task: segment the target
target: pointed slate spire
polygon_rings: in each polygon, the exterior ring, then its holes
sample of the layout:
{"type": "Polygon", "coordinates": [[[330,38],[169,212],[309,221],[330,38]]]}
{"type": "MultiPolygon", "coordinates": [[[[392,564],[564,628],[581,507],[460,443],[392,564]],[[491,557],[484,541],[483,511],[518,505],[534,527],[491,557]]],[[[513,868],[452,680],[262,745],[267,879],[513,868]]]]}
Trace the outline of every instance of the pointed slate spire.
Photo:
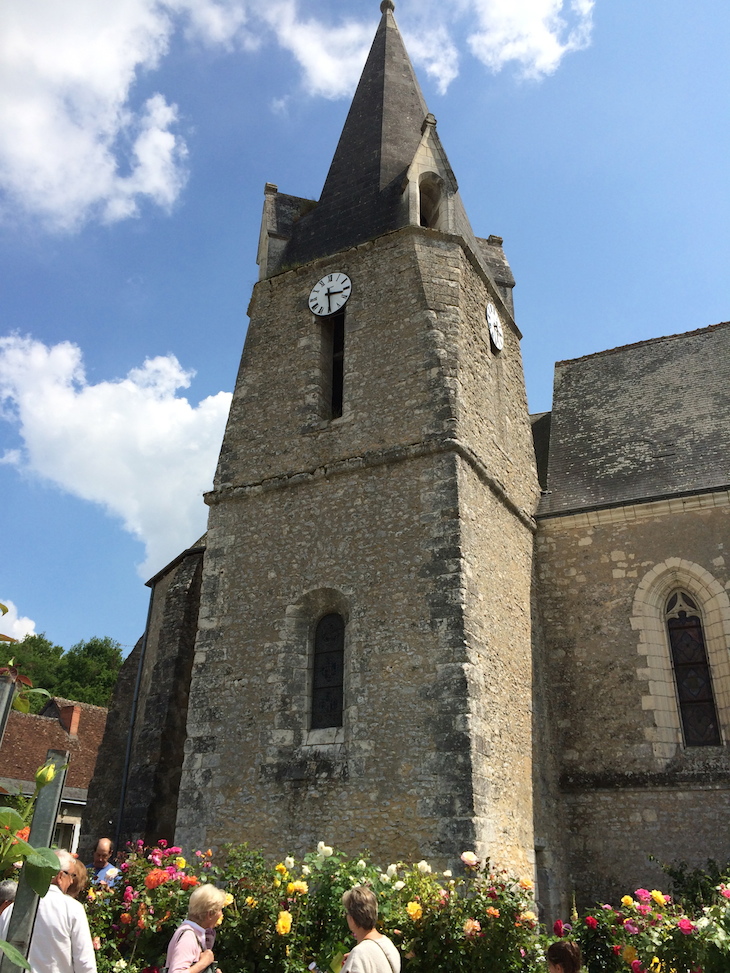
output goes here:
{"type": "Polygon", "coordinates": [[[355,245],[407,223],[407,211],[402,204],[402,181],[421,140],[423,122],[428,110],[393,15],[393,0],[384,0],[381,4],[382,17],[353,100],[317,207],[297,223],[283,259],[287,263],[302,262],[355,245]]]}

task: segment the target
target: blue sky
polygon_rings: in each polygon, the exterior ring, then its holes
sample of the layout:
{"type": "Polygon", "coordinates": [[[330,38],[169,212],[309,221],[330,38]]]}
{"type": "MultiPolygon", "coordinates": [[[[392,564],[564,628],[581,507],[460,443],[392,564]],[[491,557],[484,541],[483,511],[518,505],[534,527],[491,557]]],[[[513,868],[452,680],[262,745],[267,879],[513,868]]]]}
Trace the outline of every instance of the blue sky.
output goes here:
{"type": "MultiPolygon", "coordinates": [[[[197,538],[206,527],[202,492],[209,488],[246,328],[246,307],[257,272],[255,258],[265,181],[295,195],[318,197],[379,13],[377,0],[165,0],[65,0],[7,0],[0,11],[0,486],[3,513],[0,600],[13,605],[0,630],[18,635],[35,630],[65,646],[94,635],[109,635],[130,648],[144,627],[148,591],[142,582],[197,538]]],[[[477,235],[500,234],[517,281],[515,300],[531,410],[550,409],[553,362],[648,338],[700,328],[730,318],[730,195],[728,187],[730,100],[730,6],[723,0],[642,0],[397,0],[396,14],[477,235]]]]}

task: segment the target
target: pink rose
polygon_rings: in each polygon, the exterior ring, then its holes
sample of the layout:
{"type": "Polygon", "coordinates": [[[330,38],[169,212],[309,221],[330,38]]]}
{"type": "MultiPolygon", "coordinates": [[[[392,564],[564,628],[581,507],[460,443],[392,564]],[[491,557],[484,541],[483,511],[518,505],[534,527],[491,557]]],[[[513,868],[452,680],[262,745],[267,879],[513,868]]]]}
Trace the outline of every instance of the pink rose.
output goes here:
{"type": "Polygon", "coordinates": [[[692,934],[696,930],[696,926],[687,918],[682,918],[678,923],[678,927],[683,934],[688,935],[692,934]]]}
{"type": "Polygon", "coordinates": [[[636,898],[640,901],[645,903],[651,901],[651,893],[647,890],[642,888],[636,890],[634,894],[636,898]]]}
{"type": "Polygon", "coordinates": [[[101,949],[101,942],[100,937],[96,936],[92,938],[92,944],[94,949],[97,950],[101,949]]]}

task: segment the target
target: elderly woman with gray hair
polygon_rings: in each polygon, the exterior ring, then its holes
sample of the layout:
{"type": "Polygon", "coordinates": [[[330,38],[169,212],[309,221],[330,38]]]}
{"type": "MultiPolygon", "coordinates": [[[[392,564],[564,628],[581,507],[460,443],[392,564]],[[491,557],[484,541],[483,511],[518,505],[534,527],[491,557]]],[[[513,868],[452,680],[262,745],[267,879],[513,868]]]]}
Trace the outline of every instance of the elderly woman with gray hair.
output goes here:
{"type": "Polygon", "coordinates": [[[202,973],[216,961],[212,949],[215,939],[215,928],[222,916],[222,910],[226,900],[226,893],[210,884],[203,884],[194,889],[190,897],[187,918],[174,933],[168,948],[166,967],[167,973],[202,973]]]}
{"type": "Polygon", "coordinates": [[[346,958],[341,973],[400,973],[401,965],[400,955],[393,942],[375,929],[378,913],[377,897],[370,889],[363,886],[356,886],[343,895],[342,902],[344,907],[349,928],[356,941],[356,945],[346,958]]]}

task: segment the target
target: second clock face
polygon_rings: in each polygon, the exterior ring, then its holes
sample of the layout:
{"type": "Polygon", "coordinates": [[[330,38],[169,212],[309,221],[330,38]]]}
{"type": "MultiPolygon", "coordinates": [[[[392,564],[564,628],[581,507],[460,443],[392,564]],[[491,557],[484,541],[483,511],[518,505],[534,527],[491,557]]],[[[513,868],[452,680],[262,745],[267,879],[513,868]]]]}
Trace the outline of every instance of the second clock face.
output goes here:
{"type": "Polygon", "coordinates": [[[490,337],[494,346],[497,351],[501,351],[504,344],[504,335],[501,320],[498,311],[493,303],[489,302],[486,307],[486,315],[490,337]]]}
{"type": "Polygon", "coordinates": [[[342,308],[350,296],[352,285],[350,278],[342,272],[335,272],[327,275],[315,284],[310,293],[308,302],[310,310],[315,314],[321,316],[331,315],[342,308]]]}

